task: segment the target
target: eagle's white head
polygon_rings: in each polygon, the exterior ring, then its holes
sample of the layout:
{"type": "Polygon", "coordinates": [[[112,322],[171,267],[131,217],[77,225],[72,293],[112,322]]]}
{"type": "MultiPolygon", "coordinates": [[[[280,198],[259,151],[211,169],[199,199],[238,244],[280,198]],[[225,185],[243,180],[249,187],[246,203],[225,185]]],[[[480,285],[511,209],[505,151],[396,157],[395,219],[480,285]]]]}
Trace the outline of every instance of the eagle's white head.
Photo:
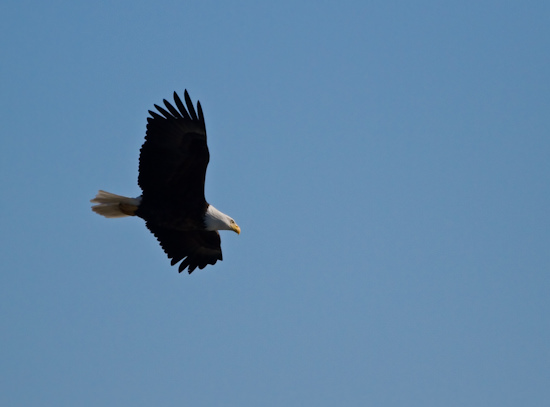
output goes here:
{"type": "Polygon", "coordinates": [[[205,224],[206,230],[210,231],[219,230],[231,230],[240,235],[240,228],[232,218],[218,210],[211,205],[209,205],[205,214],[204,220],[205,224]]]}

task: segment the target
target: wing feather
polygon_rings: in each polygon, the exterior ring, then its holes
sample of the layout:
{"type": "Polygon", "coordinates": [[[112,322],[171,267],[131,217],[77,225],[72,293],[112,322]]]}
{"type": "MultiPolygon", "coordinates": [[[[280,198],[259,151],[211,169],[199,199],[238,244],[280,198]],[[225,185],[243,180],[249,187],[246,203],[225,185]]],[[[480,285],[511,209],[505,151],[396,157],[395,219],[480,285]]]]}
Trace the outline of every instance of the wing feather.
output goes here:
{"type": "MultiPolygon", "coordinates": [[[[166,107],[174,117],[180,118],[183,119],[183,117],[180,112],[176,109],[165,99],[163,99],[163,102],[166,107]]],[[[202,121],[204,121],[203,119],[202,121]]]]}
{"type": "Polygon", "coordinates": [[[202,230],[188,231],[184,231],[166,228],[151,222],[147,222],[146,226],[156,237],[164,251],[171,260],[171,265],[174,265],[181,261],[178,269],[180,273],[187,268],[190,275],[196,268],[202,269],[208,265],[214,265],[218,260],[222,260],[221,241],[218,231],[206,231],[202,230]]]}
{"type": "Polygon", "coordinates": [[[193,120],[198,120],[197,115],[195,111],[195,109],[188,93],[187,90],[185,90],[184,95],[188,110],[190,115],[193,120]]]}
{"type": "Polygon", "coordinates": [[[204,117],[201,105],[199,101],[197,102],[198,116],[199,121],[204,122],[204,117]]]}
{"type": "Polygon", "coordinates": [[[205,207],[204,186],[206,171],[209,160],[209,155],[205,125],[202,110],[199,105],[199,117],[196,113],[187,91],[185,93],[186,109],[178,95],[174,92],[174,99],[177,109],[164,100],[167,110],[155,104],[157,111],[149,111],[150,116],[147,120],[147,132],[144,143],[141,149],[138,182],[143,191],[144,202],[149,202],[159,206],[163,202],[169,202],[174,208],[178,208],[182,211],[205,207]]]}
{"type": "Polygon", "coordinates": [[[174,92],[174,100],[179,110],[182,114],[184,118],[190,119],[190,117],[180,98],[177,94],[178,93],[174,92]]]}
{"type": "Polygon", "coordinates": [[[155,104],[154,103],[154,107],[166,118],[170,118],[168,117],[174,116],[161,107],[155,104]]]}

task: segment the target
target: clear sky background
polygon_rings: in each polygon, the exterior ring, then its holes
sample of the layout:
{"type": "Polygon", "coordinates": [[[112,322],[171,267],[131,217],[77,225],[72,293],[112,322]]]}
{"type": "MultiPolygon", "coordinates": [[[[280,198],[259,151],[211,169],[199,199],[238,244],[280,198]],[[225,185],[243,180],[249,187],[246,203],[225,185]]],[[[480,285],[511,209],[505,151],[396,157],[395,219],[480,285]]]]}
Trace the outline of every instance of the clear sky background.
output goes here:
{"type": "Polygon", "coordinates": [[[1,55],[0,228],[0,406],[550,406],[550,3],[546,1],[208,1],[3,1],[0,7],[1,55]],[[222,231],[223,262],[190,275],[178,274],[140,218],[108,220],[91,213],[89,201],[99,189],[137,197],[137,169],[148,109],[186,88],[204,107],[211,155],[206,188],[207,199],[241,225],[242,235],[222,231]]]}

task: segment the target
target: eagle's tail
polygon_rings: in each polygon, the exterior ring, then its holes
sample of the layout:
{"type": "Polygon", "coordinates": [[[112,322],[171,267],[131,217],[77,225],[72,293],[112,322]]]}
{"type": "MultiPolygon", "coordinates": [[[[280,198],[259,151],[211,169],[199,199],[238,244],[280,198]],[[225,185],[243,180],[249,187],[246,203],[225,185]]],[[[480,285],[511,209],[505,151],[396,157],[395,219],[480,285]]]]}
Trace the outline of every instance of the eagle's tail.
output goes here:
{"type": "Polygon", "coordinates": [[[109,218],[115,218],[129,216],[135,216],[135,213],[138,208],[141,201],[141,197],[135,198],[130,198],[114,194],[101,190],[98,193],[90,202],[97,204],[92,206],[92,210],[100,215],[109,218]]]}

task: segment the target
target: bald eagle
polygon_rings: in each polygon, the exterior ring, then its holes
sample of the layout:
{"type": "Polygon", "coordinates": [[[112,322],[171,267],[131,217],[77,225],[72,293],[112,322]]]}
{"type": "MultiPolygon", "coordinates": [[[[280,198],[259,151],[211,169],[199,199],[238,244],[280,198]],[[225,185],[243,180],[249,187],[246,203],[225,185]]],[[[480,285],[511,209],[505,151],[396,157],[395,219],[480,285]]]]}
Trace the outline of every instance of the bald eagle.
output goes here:
{"type": "Polygon", "coordinates": [[[129,216],[137,216],[145,220],[147,228],[154,234],[173,265],[181,261],[179,268],[180,273],[187,268],[190,275],[197,267],[201,269],[222,259],[221,241],[218,230],[232,230],[240,235],[240,228],[232,218],[216,209],[206,201],[204,191],[205,176],[209,158],[205,122],[200,102],[197,103],[197,113],[186,89],[184,96],[187,109],[175,91],[174,96],[175,107],[166,100],[163,100],[166,109],[154,104],[158,112],[149,111],[145,141],[140,151],[138,183],[142,190],[142,195],[136,198],[129,198],[100,190],[95,198],[91,200],[93,211],[108,218],[115,218],[129,216]]]}

